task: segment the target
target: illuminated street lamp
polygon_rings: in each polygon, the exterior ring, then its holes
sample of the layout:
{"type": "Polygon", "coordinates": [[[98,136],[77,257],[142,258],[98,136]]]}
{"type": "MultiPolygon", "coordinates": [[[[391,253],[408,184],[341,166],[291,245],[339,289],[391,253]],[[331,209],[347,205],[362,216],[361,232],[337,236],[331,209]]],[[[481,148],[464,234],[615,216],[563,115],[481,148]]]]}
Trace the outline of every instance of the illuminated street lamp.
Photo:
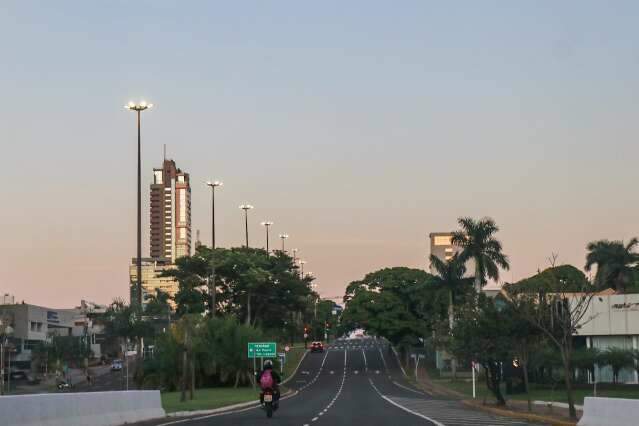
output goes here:
{"type": "Polygon", "coordinates": [[[299,250],[297,248],[293,248],[292,250],[293,254],[293,263],[295,264],[297,260],[296,256],[299,250]]]}
{"type": "Polygon", "coordinates": [[[247,250],[249,247],[248,226],[248,218],[247,220],[248,214],[248,210],[250,210],[254,208],[255,207],[249,204],[244,204],[239,206],[240,209],[244,210],[245,226],[245,238],[246,246],[247,250]]]}
{"type": "Polygon", "coordinates": [[[285,240],[289,237],[288,234],[280,234],[279,237],[281,239],[282,243],[282,253],[286,252],[285,251],[285,240]]]}
{"type": "Polygon", "coordinates": [[[137,198],[137,236],[136,277],[137,303],[141,310],[142,307],[142,289],[141,254],[142,250],[141,235],[141,156],[141,112],[152,107],[154,105],[144,101],[138,103],[130,102],[125,106],[126,109],[137,112],[137,198]]]}
{"type": "Polygon", "coordinates": [[[299,261],[300,267],[300,277],[303,278],[304,278],[304,266],[307,262],[305,260],[301,260],[299,261]]]}
{"type": "Polygon", "coordinates": [[[266,231],[266,247],[267,255],[269,252],[269,233],[270,225],[271,227],[274,223],[271,221],[263,221],[265,222],[261,222],[261,225],[265,227],[266,231]]]}
{"type": "MultiPolygon", "coordinates": [[[[219,181],[207,181],[205,184],[211,188],[211,200],[212,204],[211,217],[212,222],[211,241],[211,247],[213,255],[214,256],[214,251],[216,247],[215,224],[215,188],[223,186],[223,183],[219,181]]],[[[212,256],[211,269],[211,276],[209,280],[210,313],[212,318],[215,316],[216,306],[215,264],[212,256]]]]}

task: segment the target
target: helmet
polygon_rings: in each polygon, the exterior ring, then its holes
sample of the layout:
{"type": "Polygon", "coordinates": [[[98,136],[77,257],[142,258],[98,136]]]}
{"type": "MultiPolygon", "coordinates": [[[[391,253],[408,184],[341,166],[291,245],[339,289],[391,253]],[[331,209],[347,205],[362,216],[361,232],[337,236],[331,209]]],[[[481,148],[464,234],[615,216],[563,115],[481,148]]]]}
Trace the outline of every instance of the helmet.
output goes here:
{"type": "Polygon", "coordinates": [[[273,364],[271,360],[265,360],[264,363],[264,368],[273,368],[273,364]]]}

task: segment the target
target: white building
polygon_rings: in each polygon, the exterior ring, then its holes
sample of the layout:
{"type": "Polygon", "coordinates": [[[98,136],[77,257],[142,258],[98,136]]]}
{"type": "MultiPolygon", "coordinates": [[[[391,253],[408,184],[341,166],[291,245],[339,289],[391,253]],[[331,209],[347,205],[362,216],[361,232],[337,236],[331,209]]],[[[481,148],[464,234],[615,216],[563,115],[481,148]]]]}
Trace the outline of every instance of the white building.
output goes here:
{"type": "MultiPolygon", "coordinates": [[[[599,295],[594,297],[576,335],[586,338],[587,347],[593,347],[602,350],[612,347],[627,349],[639,349],[639,294],[599,295]]],[[[622,369],[619,375],[619,381],[627,383],[638,383],[637,371],[632,368],[622,369]]],[[[596,378],[598,382],[612,382],[612,368],[607,366],[602,368],[596,368],[596,378]]]]}
{"type": "Polygon", "coordinates": [[[0,305],[11,305],[15,303],[15,298],[13,295],[6,293],[1,295],[0,296],[0,305]]]}

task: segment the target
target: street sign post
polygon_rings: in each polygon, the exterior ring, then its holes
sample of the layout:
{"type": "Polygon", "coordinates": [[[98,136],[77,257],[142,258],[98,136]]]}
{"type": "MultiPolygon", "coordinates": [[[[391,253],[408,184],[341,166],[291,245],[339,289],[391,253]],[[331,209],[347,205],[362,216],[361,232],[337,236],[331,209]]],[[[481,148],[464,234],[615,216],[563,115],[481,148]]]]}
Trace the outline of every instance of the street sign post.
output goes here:
{"type": "Polygon", "coordinates": [[[277,354],[276,342],[249,342],[248,345],[248,358],[276,358],[277,354]]]}

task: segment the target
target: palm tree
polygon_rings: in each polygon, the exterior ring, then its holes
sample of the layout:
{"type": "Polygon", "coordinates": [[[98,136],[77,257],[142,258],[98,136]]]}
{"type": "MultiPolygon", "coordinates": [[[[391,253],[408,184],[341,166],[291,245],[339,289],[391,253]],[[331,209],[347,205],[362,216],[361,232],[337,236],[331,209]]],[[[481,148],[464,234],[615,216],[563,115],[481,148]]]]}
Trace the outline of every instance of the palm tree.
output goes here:
{"type": "Polygon", "coordinates": [[[470,283],[470,279],[464,277],[466,270],[465,263],[461,261],[457,253],[451,259],[444,261],[434,255],[430,255],[430,265],[436,273],[435,280],[437,286],[447,290],[449,302],[448,307],[449,325],[452,330],[454,318],[454,305],[455,293],[459,293],[470,283]]]}
{"type": "Polygon", "coordinates": [[[597,272],[595,278],[595,283],[601,287],[611,287],[618,291],[625,292],[626,287],[633,277],[633,269],[639,262],[639,254],[634,251],[639,244],[638,238],[632,238],[628,244],[624,245],[623,241],[617,241],[601,240],[592,242],[587,245],[588,254],[585,269],[589,272],[593,265],[597,265],[597,272]]]}
{"type": "Polygon", "coordinates": [[[502,244],[493,236],[499,229],[495,223],[491,218],[484,218],[477,221],[469,217],[463,217],[458,219],[461,230],[453,233],[451,243],[463,248],[459,257],[462,262],[472,259],[475,264],[475,269],[474,278],[476,291],[480,291],[482,286],[486,284],[486,276],[495,280],[499,280],[499,267],[508,270],[509,266],[508,257],[502,253],[502,244]]]}

